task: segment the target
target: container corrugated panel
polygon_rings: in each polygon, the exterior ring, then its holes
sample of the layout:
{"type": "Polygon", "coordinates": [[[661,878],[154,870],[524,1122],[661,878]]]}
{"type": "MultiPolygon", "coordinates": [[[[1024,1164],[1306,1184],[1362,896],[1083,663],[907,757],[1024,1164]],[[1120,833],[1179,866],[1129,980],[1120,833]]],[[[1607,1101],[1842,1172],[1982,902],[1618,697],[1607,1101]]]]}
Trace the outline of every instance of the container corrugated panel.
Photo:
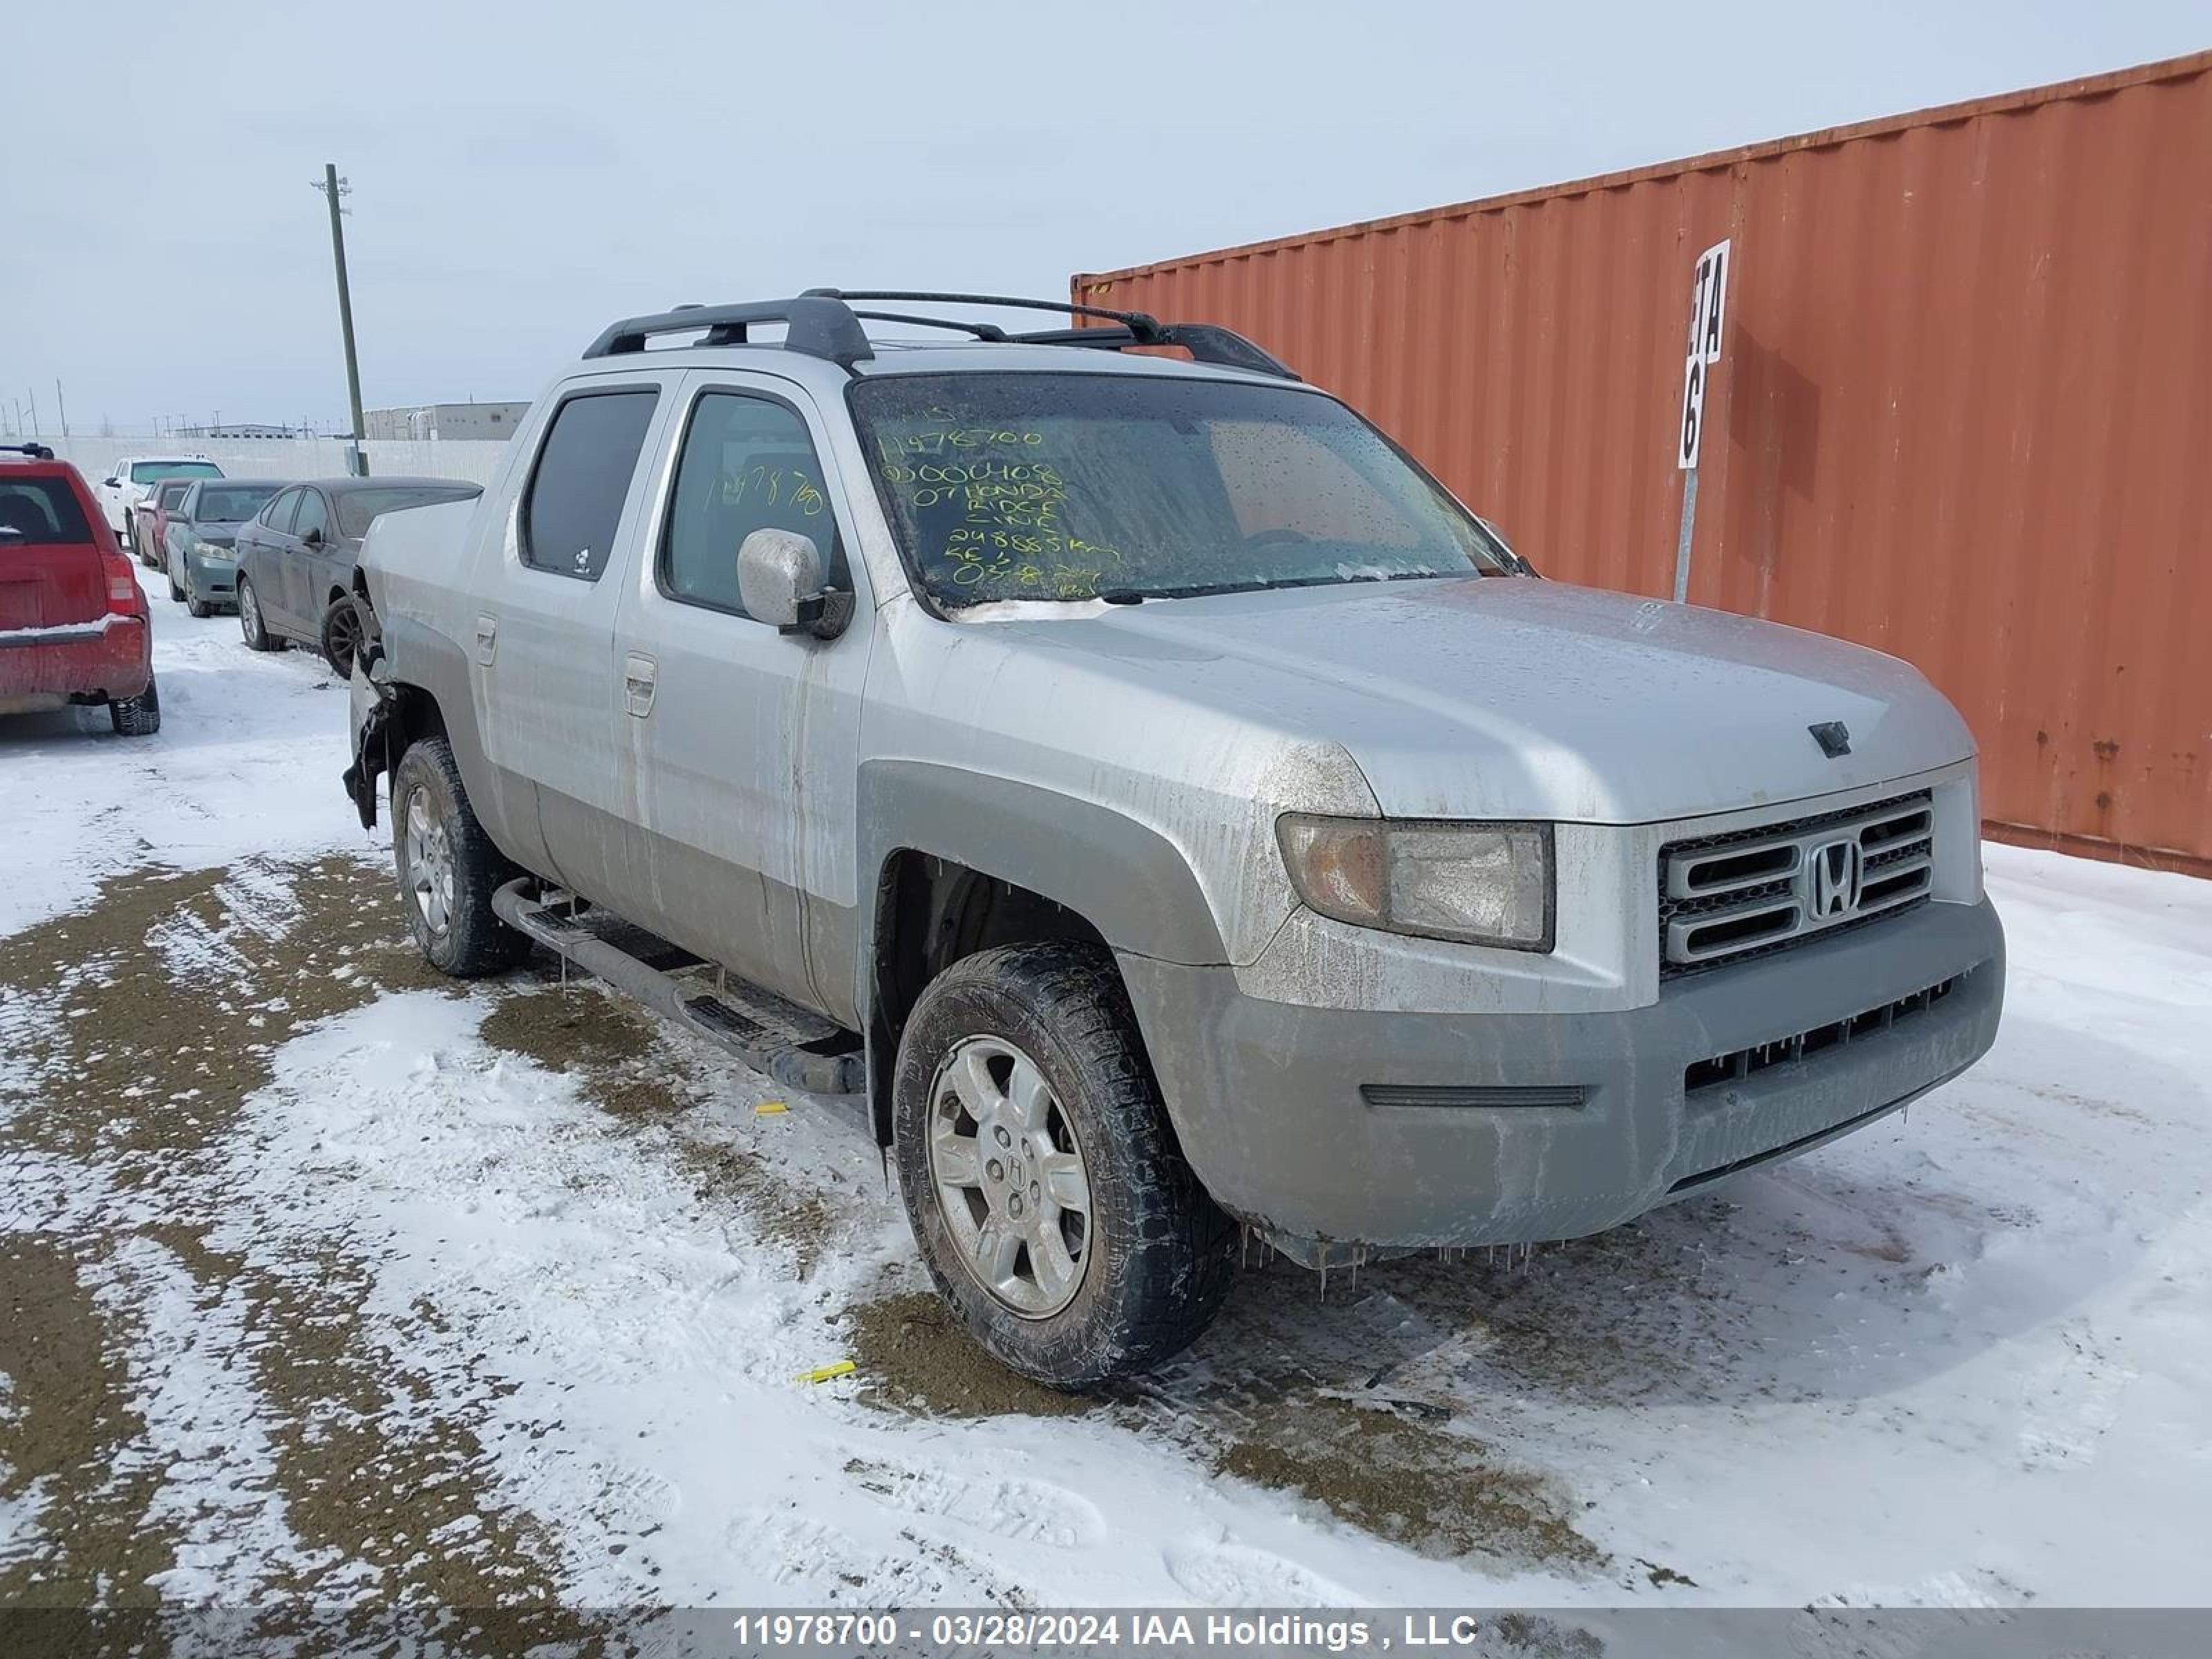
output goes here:
{"type": "Polygon", "coordinates": [[[1552,188],[1073,280],[1077,301],[1231,325],[1372,416],[1553,577],[1654,595],[1671,592],[1683,481],[1673,459],[1694,257],[1724,235],[1734,240],[1723,360],[1708,399],[1691,599],[1856,640],[1913,661],[1960,707],[1982,746],[1984,810],[1996,834],[2212,873],[2212,52],[2142,69],[1552,188]]]}

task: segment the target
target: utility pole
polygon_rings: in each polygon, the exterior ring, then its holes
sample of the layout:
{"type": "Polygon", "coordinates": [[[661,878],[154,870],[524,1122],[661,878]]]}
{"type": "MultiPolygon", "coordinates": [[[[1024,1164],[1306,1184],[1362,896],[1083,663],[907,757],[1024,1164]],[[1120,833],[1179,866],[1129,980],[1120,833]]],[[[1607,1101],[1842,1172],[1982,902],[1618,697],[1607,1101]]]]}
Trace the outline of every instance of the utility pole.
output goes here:
{"type": "Polygon", "coordinates": [[[368,469],[362,448],[363,421],[355,336],[343,234],[341,197],[351,193],[349,182],[339,178],[334,163],[327,163],[324,182],[314,186],[325,194],[329,213],[352,420],[352,441],[349,454],[351,471],[357,476],[366,476],[368,469]]]}
{"type": "Polygon", "coordinates": [[[34,388],[26,388],[29,399],[31,429],[32,434],[34,437],[40,434],[40,428],[39,418],[36,406],[34,388]]]}
{"type": "Polygon", "coordinates": [[[65,399],[61,380],[58,377],[56,383],[56,391],[61,434],[65,441],[70,435],[66,410],[65,399]]]}

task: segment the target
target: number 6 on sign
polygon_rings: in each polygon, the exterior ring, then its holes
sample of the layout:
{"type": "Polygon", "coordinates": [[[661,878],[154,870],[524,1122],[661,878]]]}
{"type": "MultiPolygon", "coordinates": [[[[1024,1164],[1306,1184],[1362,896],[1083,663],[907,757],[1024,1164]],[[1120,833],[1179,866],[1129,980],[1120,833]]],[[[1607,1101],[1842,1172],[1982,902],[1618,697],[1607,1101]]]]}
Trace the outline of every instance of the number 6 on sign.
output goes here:
{"type": "Polygon", "coordinates": [[[1678,435],[1678,470],[1692,470],[1698,465],[1707,375],[1705,365],[1699,355],[1692,352],[1686,360],[1680,422],[1678,435]]]}

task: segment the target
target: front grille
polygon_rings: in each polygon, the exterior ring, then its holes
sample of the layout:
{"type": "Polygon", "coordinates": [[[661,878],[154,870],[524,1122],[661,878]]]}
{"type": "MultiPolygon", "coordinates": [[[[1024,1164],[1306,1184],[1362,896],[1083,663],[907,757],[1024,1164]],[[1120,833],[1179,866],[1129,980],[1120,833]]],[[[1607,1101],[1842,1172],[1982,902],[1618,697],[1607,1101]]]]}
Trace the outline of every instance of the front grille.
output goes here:
{"type": "Polygon", "coordinates": [[[1699,1091],[1742,1081],[1772,1066],[1802,1061],[1816,1054],[1892,1029],[1929,1011],[1958,988],[1961,976],[1955,975],[1933,986],[1875,1008],[1808,1030],[1692,1063],[1684,1072],[1685,1093],[1694,1097],[1699,1091]]]}
{"type": "Polygon", "coordinates": [[[1929,898],[1932,887],[1934,821],[1931,798],[1925,791],[1879,803],[1668,843],[1661,851],[1657,876],[1662,978],[1669,978],[1740,961],[1913,908],[1929,898]]]}

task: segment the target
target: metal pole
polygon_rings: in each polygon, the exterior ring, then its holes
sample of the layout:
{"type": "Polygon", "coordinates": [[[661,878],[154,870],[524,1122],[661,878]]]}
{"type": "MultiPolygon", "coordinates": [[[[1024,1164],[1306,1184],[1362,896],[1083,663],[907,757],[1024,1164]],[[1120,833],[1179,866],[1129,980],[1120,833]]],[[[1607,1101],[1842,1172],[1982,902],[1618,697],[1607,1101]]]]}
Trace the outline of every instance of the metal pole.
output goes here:
{"type": "Polygon", "coordinates": [[[351,460],[356,475],[366,475],[367,466],[361,450],[363,421],[355,335],[341,218],[340,183],[334,162],[326,164],[324,188],[329,211],[352,421],[351,460]]]}
{"type": "Polygon", "coordinates": [[[1674,577],[1674,600],[1677,603],[1687,603],[1698,483],[1698,469],[1693,466],[1685,471],[1685,482],[1674,577]]]}
{"type": "Polygon", "coordinates": [[[31,429],[32,434],[34,437],[40,434],[40,427],[38,413],[36,406],[34,388],[26,388],[29,399],[31,429]]]}
{"type": "Polygon", "coordinates": [[[70,435],[66,413],[65,399],[61,380],[58,376],[56,386],[58,416],[63,438],[66,440],[70,435]]]}

